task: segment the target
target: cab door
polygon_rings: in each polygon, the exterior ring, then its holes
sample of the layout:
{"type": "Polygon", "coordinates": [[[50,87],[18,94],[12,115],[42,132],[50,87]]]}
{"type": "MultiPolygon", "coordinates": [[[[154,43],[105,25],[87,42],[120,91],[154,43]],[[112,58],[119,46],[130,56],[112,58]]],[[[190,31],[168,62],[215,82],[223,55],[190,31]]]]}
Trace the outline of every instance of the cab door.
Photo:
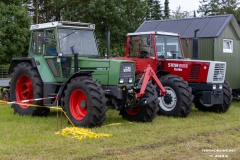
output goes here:
{"type": "Polygon", "coordinates": [[[127,57],[130,58],[136,62],[136,70],[138,71],[142,71],[146,69],[146,66],[150,65],[153,69],[155,72],[157,68],[157,66],[156,51],[154,43],[154,38],[152,35],[148,34],[146,35],[139,35],[127,37],[129,38],[128,41],[129,46],[128,47],[128,52],[127,57]]]}
{"type": "Polygon", "coordinates": [[[46,29],[44,35],[45,33],[44,39],[45,37],[46,41],[44,49],[44,57],[52,73],[55,78],[61,78],[62,76],[61,65],[61,61],[58,57],[57,43],[55,34],[55,30],[53,29],[48,29],[47,31],[46,29]]]}

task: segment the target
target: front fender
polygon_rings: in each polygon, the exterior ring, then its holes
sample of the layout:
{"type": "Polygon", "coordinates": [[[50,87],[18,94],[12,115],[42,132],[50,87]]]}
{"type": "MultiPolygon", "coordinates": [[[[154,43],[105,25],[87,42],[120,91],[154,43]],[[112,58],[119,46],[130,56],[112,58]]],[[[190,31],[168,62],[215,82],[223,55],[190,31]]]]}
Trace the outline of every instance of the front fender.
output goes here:
{"type": "Polygon", "coordinates": [[[72,75],[69,79],[64,82],[63,83],[60,88],[58,92],[58,100],[60,103],[61,105],[61,99],[63,95],[65,88],[66,90],[67,85],[71,80],[72,79],[77,77],[86,76],[91,76],[93,71],[80,71],[72,75]]]}

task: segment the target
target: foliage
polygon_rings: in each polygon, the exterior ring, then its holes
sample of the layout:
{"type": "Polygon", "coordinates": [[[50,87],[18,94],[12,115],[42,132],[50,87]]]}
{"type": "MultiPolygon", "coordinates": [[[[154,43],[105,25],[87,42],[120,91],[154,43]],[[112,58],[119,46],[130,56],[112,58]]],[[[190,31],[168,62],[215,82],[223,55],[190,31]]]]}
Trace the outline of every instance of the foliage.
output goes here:
{"type": "Polygon", "coordinates": [[[154,0],[153,4],[155,5],[153,5],[152,18],[154,20],[159,20],[163,19],[162,8],[162,7],[159,1],[158,0],[154,0]]]}
{"type": "Polygon", "coordinates": [[[111,44],[112,52],[116,52],[120,55],[123,55],[125,46],[126,36],[127,32],[132,32],[144,21],[147,8],[148,7],[145,1],[139,0],[132,1],[122,0],[92,0],[90,1],[86,0],[82,0],[82,3],[77,4],[77,2],[73,1],[69,2],[66,8],[66,12],[63,13],[63,20],[79,21],[88,22],[96,24],[96,36],[100,41],[100,52],[103,56],[106,51],[106,31],[109,30],[111,31],[111,44]]]}
{"type": "Polygon", "coordinates": [[[205,16],[206,15],[212,15],[229,14],[234,14],[236,16],[237,9],[237,5],[236,0],[204,0],[200,1],[201,5],[199,6],[198,13],[205,16]]]}
{"type": "Polygon", "coordinates": [[[31,17],[32,23],[37,24],[37,23],[41,23],[53,21],[57,21],[61,20],[61,12],[63,11],[64,3],[65,5],[64,0],[22,0],[22,4],[23,4],[26,6],[28,13],[29,16],[31,17]]]}
{"type": "MultiPolygon", "coordinates": [[[[116,53],[119,55],[123,55],[125,47],[126,34],[130,32],[134,32],[144,20],[157,20],[173,18],[185,18],[190,16],[190,12],[182,11],[179,6],[170,16],[169,0],[164,0],[164,6],[162,6],[160,0],[1,0],[0,5],[0,61],[4,61],[8,62],[12,56],[21,56],[26,55],[29,37],[29,30],[30,21],[32,24],[63,20],[70,21],[81,21],[96,24],[96,36],[100,42],[99,51],[103,56],[106,52],[106,31],[111,30],[111,53],[116,53]]],[[[202,15],[233,14],[240,23],[240,10],[236,4],[236,0],[201,0],[198,12],[202,15]]],[[[194,11],[194,17],[197,15],[194,11]]]]}
{"type": "Polygon", "coordinates": [[[30,20],[27,14],[25,7],[21,5],[21,0],[14,0],[12,1],[1,1],[0,4],[0,62],[2,63],[6,63],[10,62],[11,58],[14,57],[26,56],[27,54],[27,48],[29,41],[29,28],[30,20]]]}
{"type": "Polygon", "coordinates": [[[149,9],[150,10],[146,10],[146,20],[159,20],[163,19],[163,15],[162,11],[163,12],[161,4],[159,0],[148,0],[147,2],[149,9]]]}
{"type": "Polygon", "coordinates": [[[174,19],[186,18],[190,17],[190,13],[187,11],[182,11],[180,6],[178,7],[177,7],[175,11],[172,12],[171,18],[174,19]]]}
{"type": "Polygon", "coordinates": [[[170,13],[169,4],[169,0],[165,0],[164,5],[164,19],[169,19],[170,17],[170,13]]]}

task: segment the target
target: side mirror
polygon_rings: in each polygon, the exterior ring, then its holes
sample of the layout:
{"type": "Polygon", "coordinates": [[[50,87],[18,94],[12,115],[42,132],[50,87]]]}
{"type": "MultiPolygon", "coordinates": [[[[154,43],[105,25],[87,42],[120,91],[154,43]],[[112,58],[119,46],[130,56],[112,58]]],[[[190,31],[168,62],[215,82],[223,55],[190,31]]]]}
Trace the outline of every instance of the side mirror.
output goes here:
{"type": "Polygon", "coordinates": [[[49,38],[47,37],[41,37],[40,42],[42,43],[40,44],[45,44],[49,42],[49,38]]]}
{"type": "Polygon", "coordinates": [[[58,52],[58,57],[62,57],[63,55],[64,54],[60,52],[59,54],[58,52]]]}

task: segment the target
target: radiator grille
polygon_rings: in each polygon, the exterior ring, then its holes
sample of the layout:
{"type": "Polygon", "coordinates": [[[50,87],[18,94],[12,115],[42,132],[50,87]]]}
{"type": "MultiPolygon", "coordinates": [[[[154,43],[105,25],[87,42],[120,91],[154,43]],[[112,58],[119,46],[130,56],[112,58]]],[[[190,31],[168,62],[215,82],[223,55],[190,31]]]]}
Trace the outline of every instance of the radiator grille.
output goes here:
{"type": "Polygon", "coordinates": [[[214,71],[213,80],[214,81],[223,81],[225,77],[225,67],[226,69],[225,63],[215,63],[214,71]]]}
{"type": "Polygon", "coordinates": [[[198,80],[199,79],[200,69],[201,65],[199,64],[192,64],[191,67],[190,75],[189,80],[198,80]]]}
{"type": "Polygon", "coordinates": [[[124,83],[128,83],[128,79],[130,78],[134,78],[135,76],[135,68],[134,63],[130,62],[123,62],[122,64],[121,62],[120,73],[120,78],[123,78],[124,79],[124,83]]]}

